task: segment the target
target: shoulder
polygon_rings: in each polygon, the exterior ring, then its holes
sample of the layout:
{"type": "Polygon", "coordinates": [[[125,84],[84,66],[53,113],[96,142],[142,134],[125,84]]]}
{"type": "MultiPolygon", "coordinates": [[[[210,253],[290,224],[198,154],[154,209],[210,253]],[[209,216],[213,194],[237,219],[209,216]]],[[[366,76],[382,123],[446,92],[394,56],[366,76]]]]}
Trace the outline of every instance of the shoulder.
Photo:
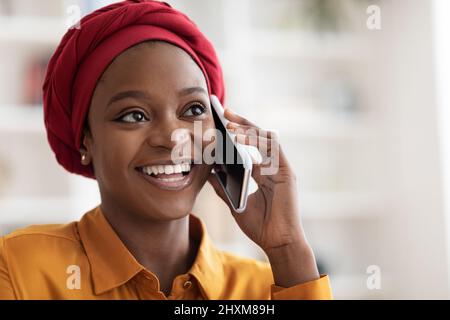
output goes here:
{"type": "Polygon", "coordinates": [[[232,253],[224,251],[219,251],[219,256],[221,257],[225,281],[228,291],[232,295],[226,299],[266,299],[269,297],[270,287],[274,282],[271,268],[269,263],[251,258],[245,257],[232,253]]]}
{"type": "Polygon", "coordinates": [[[22,270],[27,272],[29,268],[39,268],[43,266],[50,265],[69,256],[73,256],[77,252],[82,252],[82,248],[77,229],[77,221],[65,224],[34,225],[19,229],[0,238],[0,262],[7,263],[11,268],[10,270],[18,271],[22,270]]]}
{"type": "Polygon", "coordinates": [[[55,224],[37,225],[33,225],[23,228],[18,229],[4,236],[3,237],[3,249],[10,245],[16,246],[40,243],[45,242],[53,242],[57,241],[64,242],[68,242],[74,244],[79,244],[79,238],[77,230],[77,222],[73,222],[66,224],[55,224]]]}
{"type": "Polygon", "coordinates": [[[0,238],[0,289],[7,284],[14,289],[15,296],[21,299],[30,298],[36,298],[48,288],[55,289],[66,283],[67,271],[70,266],[76,265],[85,270],[89,270],[89,265],[82,245],[78,235],[77,221],[66,224],[34,225],[19,229],[0,238]]]}
{"type": "Polygon", "coordinates": [[[271,268],[269,263],[252,258],[246,257],[233,253],[219,250],[219,254],[223,263],[225,273],[234,273],[239,271],[241,275],[244,273],[250,276],[258,275],[261,276],[271,276],[271,268]]]}

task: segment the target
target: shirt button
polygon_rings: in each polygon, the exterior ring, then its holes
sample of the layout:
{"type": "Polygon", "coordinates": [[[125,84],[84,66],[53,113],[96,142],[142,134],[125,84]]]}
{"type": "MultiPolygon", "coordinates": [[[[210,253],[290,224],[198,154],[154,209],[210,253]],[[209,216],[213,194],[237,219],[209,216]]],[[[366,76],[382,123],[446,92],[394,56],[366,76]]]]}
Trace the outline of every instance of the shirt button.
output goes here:
{"type": "Polygon", "coordinates": [[[184,282],[183,287],[185,290],[190,288],[192,286],[192,282],[188,280],[184,282]]]}

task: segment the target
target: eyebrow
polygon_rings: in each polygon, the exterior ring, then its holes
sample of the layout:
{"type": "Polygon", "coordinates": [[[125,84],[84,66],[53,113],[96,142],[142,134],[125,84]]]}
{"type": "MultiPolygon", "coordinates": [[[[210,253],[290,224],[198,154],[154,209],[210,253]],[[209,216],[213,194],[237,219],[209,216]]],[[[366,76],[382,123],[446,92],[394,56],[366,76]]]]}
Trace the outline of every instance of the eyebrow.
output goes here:
{"type": "Polygon", "coordinates": [[[115,102],[119,101],[126,98],[135,98],[141,100],[150,100],[150,97],[146,93],[142,91],[130,90],[131,91],[126,91],[120,92],[114,95],[109,101],[107,105],[108,106],[109,106],[115,102]]]}
{"type": "MultiPolygon", "coordinates": [[[[151,100],[151,96],[147,93],[143,91],[135,90],[128,90],[130,91],[126,91],[120,92],[114,95],[109,101],[107,105],[108,106],[109,106],[115,102],[127,98],[134,98],[142,100],[151,100]]],[[[195,87],[190,87],[184,88],[178,92],[178,96],[180,97],[188,95],[194,93],[202,93],[208,96],[208,95],[205,89],[201,87],[197,86],[195,87]]]]}
{"type": "Polygon", "coordinates": [[[202,93],[206,95],[208,95],[206,91],[203,87],[196,86],[194,87],[188,87],[181,90],[178,93],[179,96],[183,96],[188,95],[194,93],[202,93]]]}

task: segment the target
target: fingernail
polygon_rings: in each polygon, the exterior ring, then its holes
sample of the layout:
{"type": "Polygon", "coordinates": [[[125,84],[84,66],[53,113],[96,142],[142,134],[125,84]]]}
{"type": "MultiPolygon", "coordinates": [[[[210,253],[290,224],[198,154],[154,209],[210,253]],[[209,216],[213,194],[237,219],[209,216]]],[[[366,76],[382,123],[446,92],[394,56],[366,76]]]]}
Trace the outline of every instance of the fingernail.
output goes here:
{"type": "Polygon", "coordinates": [[[230,108],[228,107],[224,110],[227,111],[229,113],[234,115],[236,113],[230,108]]]}

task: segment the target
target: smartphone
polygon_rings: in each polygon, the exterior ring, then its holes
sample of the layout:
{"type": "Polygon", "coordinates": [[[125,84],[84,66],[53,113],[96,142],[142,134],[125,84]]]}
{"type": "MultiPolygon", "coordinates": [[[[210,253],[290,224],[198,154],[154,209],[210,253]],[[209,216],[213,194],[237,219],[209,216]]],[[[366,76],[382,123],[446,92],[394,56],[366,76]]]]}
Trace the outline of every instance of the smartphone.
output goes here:
{"type": "Polygon", "coordinates": [[[224,116],[224,109],[219,100],[215,95],[210,95],[212,113],[216,128],[220,134],[216,137],[215,160],[214,173],[225,193],[234,211],[238,213],[242,213],[246,207],[249,190],[249,186],[252,170],[252,158],[243,145],[235,142],[234,135],[229,132],[226,128],[228,121],[224,116]]]}

